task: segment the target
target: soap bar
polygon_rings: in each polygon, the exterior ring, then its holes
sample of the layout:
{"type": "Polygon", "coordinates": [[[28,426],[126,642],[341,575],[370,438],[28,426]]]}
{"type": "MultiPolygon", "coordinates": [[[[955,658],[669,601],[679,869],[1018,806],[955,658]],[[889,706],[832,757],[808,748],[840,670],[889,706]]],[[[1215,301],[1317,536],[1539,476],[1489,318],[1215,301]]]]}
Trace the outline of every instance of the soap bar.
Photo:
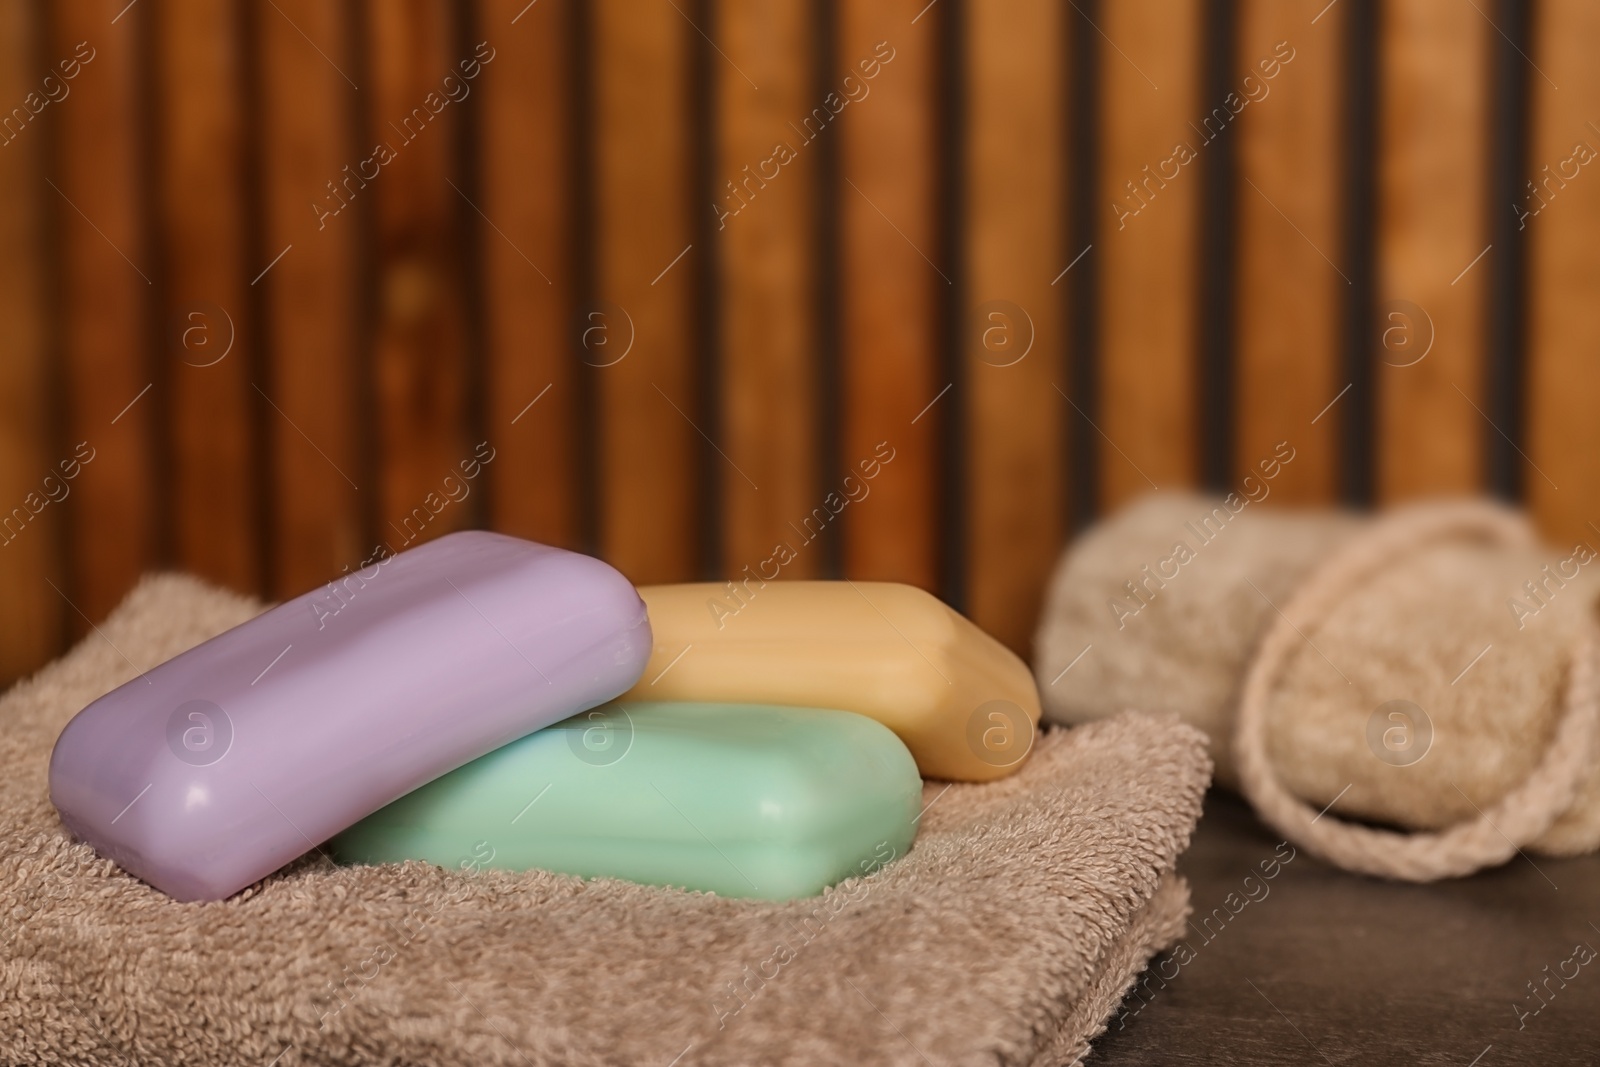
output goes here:
{"type": "Polygon", "coordinates": [[[767,708],[733,704],[617,702],[531,734],[430,783],[358,823],[330,843],[336,859],[354,864],[423,860],[450,868],[542,869],[777,901],[814,894],[849,875],[868,873],[909,850],[920,808],[921,782],[910,754],[889,730],[865,717],[842,711],[797,707],[767,708]]]}
{"type": "Polygon", "coordinates": [[[242,889],[414,788],[529,732],[612,699],[637,679],[651,643],[644,607],[627,579],[599,560],[497,534],[474,531],[452,534],[391,557],[278,606],[150,670],[87,706],[68,723],[52,752],[50,796],[68,830],[132,873],[180,901],[220,899],[242,889]]]}
{"type": "Polygon", "coordinates": [[[868,715],[892,729],[910,749],[923,776],[968,781],[992,780],[1017,770],[1029,751],[1041,711],[1036,685],[1023,660],[928,592],[904,584],[842,581],[762,581],[753,578],[737,584],[697,583],[640,587],[651,618],[654,646],[649,665],[627,699],[713,701],[832,707],[868,715]]]}

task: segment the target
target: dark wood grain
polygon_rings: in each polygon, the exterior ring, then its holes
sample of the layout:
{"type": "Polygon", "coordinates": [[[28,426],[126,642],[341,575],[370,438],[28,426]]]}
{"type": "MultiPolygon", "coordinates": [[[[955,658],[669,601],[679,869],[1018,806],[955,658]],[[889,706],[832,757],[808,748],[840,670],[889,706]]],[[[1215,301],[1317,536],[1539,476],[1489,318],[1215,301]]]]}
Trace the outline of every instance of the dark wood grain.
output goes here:
{"type": "Polygon", "coordinates": [[[567,0],[492,0],[483,7],[482,32],[494,40],[500,56],[482,74],[475,92],[480,111],[480,197],[472,214],[482,252],[487,317],[487,435],[498,454],[485,475],[492,491],[489,520],[495,530],[573,549],[580,544],[577,371],[581,368],[573,352],[576,282],[569,252],[573,239],[571,130],[575,70],[569,26],[575,6],[567,0]]]}
{"type": "Polygon", "coordinates": [[[261,534],[254,423],[260,411],[251,376],[253,338],[249,281],[265,264],[247,263],[246,132],[241,88],[244,40],[238,7],[201,0],[165,0],[150,12],[155,25],[160,242],[165,282],[160,313],[165,371],[156,387],[167,391],[174,562],[193,573],[242,591],[261,592],[261,534]]]}
{"type": "Polygon", "coordinates": [[[126,2],[98,0],[52,6],[49,49],[57,65],[87,43],[94,57],[72,80],[71,105],[51,116],[56,140],[55,183],[59,190],[56,216],[59,265],[59,340],[66,444],[88,443],[96,456],[73,483],[65,550],[73,600],[82,611],[67,612],[72,634],[81,635],[105,617],[157,558],[158,506],[155,463],[156,407],[148,391],[156,380],[149,319],[153,263],[142,215],[144,189],[138,180],[149,146],[141,134],[139,86],[144,59],[138,51],[140,27],[149,12],[136,7],[112,24],[126,2]]]}
{"type": "Polygon", "coordinates": [[[354,63],[343,8],[320,0],[278,0],[255,11],[262,76],[263,257],[280,257],[255,285],[265,288],[269,372],[256,386],[268,430],[274,591],[279,598],[300,594],[364,560],[359,493],[357,344],[359,305],[356,254],[359,233],[356,218],[324,215],[329,183],[342,184],[358,163],[352,131],[359,90],[348,78],[354,63]]]}
{"type": "Polygon", "coordinates": [[[71,485],[60,481],[49,424],[48,325],[43,302],[46,289],[42,219],[45,193],[55,196],[42,181],[46,131],[37,127],[55,116],[33,77],[33,57],[39,30],[35,5],[12,3],[0,12],[0,99],[17,101],[22,118],[10,112],[0,142],[0,604],[0,678],[12,678],[42,665],[58,646],[65,603],[48,581],[63,584],[59,565],[60,489],[49,489],[42,480],[52,475],[52,485],[71,485]]]}
{"type": "Polygon", "coordinates": [[[710,206],[691,201],[691,56],[699,34],[681,6],[605,0],[592,6],[596,230],[592,236],[599,307],[586,310],[585,340],[595,346],[602,338],[609,348],[586,348],[595,385],[599,410],[600,552],[636,583],[682,581],[696,576],[697,538],[706,526],[700,461],[712,447],[696,388],[695,257],[706,255],[706,248],[692,248],[696,231],[689,210],[710,212],[710,206]]]}
{"type": "Polygon", "coordinates": [[[938,303],[951,298],[948,276],[922,257],[940,255],[937,226],[939,116],[937,86],[939,26],[950,14],[936,7],[923,13],[927,0],[894,0],[878,4],[840,4],[836,51],[841,75],[853,78],[846,92],[865,95],[845,106],[837,121],[842,185],[837,191],[840,238],[837,288],[840,320],[840,461],[867,495],[847,506],[841,518],[843,570],[849,578],[906,582],[935,590],[941,534],[936,521],[940,479],[938,448],[940,430],[961,411],[959,398],[941,394],[950,381],[939,378],[938,303]],[[862,481],[861,462],[872,464],[880,442],[893,449],[894,460],[869,482],[862,481]]]}
{"type": "MultiPolygon", "coordinates": [[[[469,511],[459,490],[460,464],[475,462],[474,446],[467,433],[467,364],[460,198],[455,143],[462,121],[462,62],[496,61],[491,43],[480,57],[474,51],[477,42],[458,43],[452,30],[452,7],[440,0],[372,0],[366,8],[370,34],[367,59],[372,84],[364,90],[372,139],[394,153],[367,189],[357,191],[351,205],[372,209],[377,303],[373,332],[373,366],[379,482],[378,535],[397,551],[467,525],[469,511]]],[[[332,221],[355,223],[359,219],[340,217],[332,221]]]]}
{"type": "Polygon", "coordinates": [[[1536,188],[1522,187],[1516,207],[1525,230],[1528,253],[1528,413],[1526,451],[1532,466],[1523,477],[1530,505],[1548,535],[1564,546],[1597,537],[1590,523],[1600,523],[1600,420],[1594,417],[1594,398],[1600,390],[1600,317],[1595,314],[1596,293],[1600,293],[1600,247],[1593,238],[1600,226],[1600,180],[1592,173],[1600,145],[1600,68],[1594,61],[1594,45],[1600,37],[1600,8],[1583,0],[1555,0],[1541,7],[1532,51],[1539,68],[1528,79],[1532,108],[1527,178],[1536,188]]]}
{"type": "Polygon", "coordinates": [[[964,407],[966,454],[966,478],[968,613],[980,625],[1018,652],[1028,651],[1048,570],[1063,541],[1063,468],[1065,345],[1061,290],[1052,284],[1077,253],[1064,250],[1060,238],[1066,194],[1066,162],[1060,135],[1063,128],[1062,21],[1071,11],[1053,3],[1022,0],[1004,5],[969,5],[964,36],[971,81],[965,152],[967,274],[971,307],[963,317],[962,355],[967,395],[950,398],[964,407]]]}
{"type": "Polygon", "coordinates": [[[1480,256],[1489,255],[1487,143],[1489,127],[1490,40],[1496,33],[1480,4],[1441,4],[1432,0],[1397,0],[1380,5],[1381,46],[1378,184],[1377,281],[1379,320],[1374,326],[1379,459],[1377,489],[1382,503],[1442,493],[1474,491],[1482,487],[1486,434],[1483,391],[1489,272],[1480,256]],[[1424,358],[1416,346],[1432,341],[1424,358]]]}
{"type": "Polygon", "coordinates": [[[1177,488],[1193,484],[1198,472],[1196,385],[1200,318],[1197,274],[1202,182],[1200,173],[1216,129],[1203,124],[1212,102],[1200,99],[1202,6],[1199,0],[1125,0],[1100,7],[1100,168],[1094,212],[1099,275],[1100,385],[1098,428],[1103,434],[1099,470],[1101,505],[1108,510],[1153,488],[1177,488]]]}
{"type": "Polygon", "coordinates": [[[1237,238],[1236,353],[1237,394],[1232,484],[1249,475],[1286,440],[1297,453],[1292,472],[1271,489],[1283,502],[1328,503],[1337,496],[1338,446],[1344,406],[1333,402],[1343,390],[1341,316],[1350,283],[1335,258],[1343,253],[1344,195],[1339,166],[1344,122],[1342,84],[1347,10],[1341,5],[1325,10],[1326,0],[1249,0],[1240,7],[1236,67],[1229,87],[1235,94],[1239,186],[1235,192],[1237,238]]]}
{"type": "Polygon", "coordinates": [[[1586,966],[1521,1028],[1515,1010],[1539,1007],[1526,986],[1567,960],[1578,942],[1600,948],[1600,858],[1514,860],[1502,868],[1428,886],[1392,883],[1344,873],[1301,852],[1263,883],[1259,864],[1273,859],[1278,841],[1237,797],[1213,792],[1193,844],[1178,865],[1191,884],[1195,922],[1218,907],[1250,877],[1255,898],[1228,921],[1192,928],[1187,942],[1193,957],[1176,951],[1156,977],[1137,986],[1087,1061],[1099,1067],[1302,1064],[1463,1067],[1498,1067],[1594,1064],[1600,1043],[1600,959],[1586,966]]]}
{"type": "Polygon", "coordinates": [[[723,505],[722,574],[737,579],[747,566],[755,574],[781,542],[797,553],[781,573],[798,579],[818,576],[821,555],[800,533],[817,507],[831,526],[831,509],[818,497],[815,365],[818,348],[815,256],[818,250],[815,188],[820,174],[819,149],[791,124],[811,112],[814,60],[809,5],[797,0],[751,4],[738,0],[716,4],[716,34],[727,61],[713,65],[718,105],[714,189],[720,316],[722,461],[716,465],[723,505]]]}

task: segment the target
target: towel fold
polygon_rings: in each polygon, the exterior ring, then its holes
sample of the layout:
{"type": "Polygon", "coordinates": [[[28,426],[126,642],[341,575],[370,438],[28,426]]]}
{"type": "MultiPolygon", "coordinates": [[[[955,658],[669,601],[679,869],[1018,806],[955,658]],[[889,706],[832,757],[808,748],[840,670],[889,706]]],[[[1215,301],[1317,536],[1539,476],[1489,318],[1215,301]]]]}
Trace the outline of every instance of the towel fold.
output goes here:
{"type": "Polygon", "coordinates": [[[927,783],[921,832],[910,854],[812,899],[775,904],[528,871],[448,870],[419,863],[339,870],[315,852],[223,903],[177,904],[68,838],[47,798],[46,773],[51,743],[79,707],[150,666],[260,611],[261,604],[173,575],[145,580],[96,634],[0,701],[0,1061],[94,1064],[331,1064],[360,1063],[641,1065],[879,1063],[1067,1064],[1079,1059],[1149,959],[1181,935],[1189,893],[1172,869],[1196,822],[1210,769],[1202,734],[1170,718],[1128,713],[1079,729],[1046,731],[1019,774],[992,784],[927,783]]]}

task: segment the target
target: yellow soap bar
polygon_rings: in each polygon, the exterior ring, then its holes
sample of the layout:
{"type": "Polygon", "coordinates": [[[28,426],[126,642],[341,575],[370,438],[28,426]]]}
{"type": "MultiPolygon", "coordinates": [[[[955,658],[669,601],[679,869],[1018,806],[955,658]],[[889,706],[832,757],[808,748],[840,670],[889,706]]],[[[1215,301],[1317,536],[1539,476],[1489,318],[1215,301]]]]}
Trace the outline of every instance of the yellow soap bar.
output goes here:
{"type": "Polygon", "coordinates": [[[911,750],[922,776],[967,781],[991,780],[1012,773],[1029,753],[1042,708],[1032,675],[1020,658],[931,594],[906,584],[844,581],[762,581],[754,578],[736,583],[693,583],[640,587],[653,632],[653,651],[640,682],[621,699],[791,705],[842,709],[869,716],[890,728],[911,750]]]}

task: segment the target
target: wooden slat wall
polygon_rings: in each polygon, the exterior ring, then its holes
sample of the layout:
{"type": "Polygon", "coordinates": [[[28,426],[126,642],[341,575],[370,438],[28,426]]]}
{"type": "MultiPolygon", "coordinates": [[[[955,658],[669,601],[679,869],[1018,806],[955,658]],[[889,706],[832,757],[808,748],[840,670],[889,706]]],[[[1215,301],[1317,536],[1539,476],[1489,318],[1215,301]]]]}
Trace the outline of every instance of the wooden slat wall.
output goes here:
{"type": "MultiPolygon", "coordinates": [[[[719,140],[713,153],[716,224],[710,249],[718,265],[722,451],[715,466],[724,515],[721,571],[732,577],[759,573],[780,542],[792,547],[797,557],[781,570],[788,577],[816,577],[821,559],[813,537],[832,522],[833,509],[818,495],[815,355],[818,345],[816,277],[816,190],[820,168],[817,143],[805,139],[814,94],[815,42],[810,5],[802,0],[776,0],[758,5],[720,0],[709,28],[724,54],[712,56],[719,140]]],[[[819,122],[814,138],[831,135],[819,122]]]]}
{"type": "Polygon", "coordinates": [[[9,0],[0,14],[0,337],[0,508],[23,508],[50,469],[92,447],[69,492],[0,544],[0,678],[25,674],[106,615],[143,571],[178,566],[244,591],[288,597],[390,548],[476,524],[601,554],[638,582],[740,577],[784,541],[800,549],[784,575],[906,580],[946,595],[1013,647],[1026,652],[1045,579],[1080,504],[1104,511],[1150,489],[1236,482],[1287,440],[1297,458],[1272,487],[1278,501],[1329,502],[1373,484],[1379,501],[1483,488],[1492,461],[1523,451],[1515,483],[1554,537],[1600,537],[1600,430],[1592,417],[1600,196],[1573,150],[1600,151],[1600,84],[1592,70],[1600,19],[1579,0],[1540,0],[1530,34],[1497,3],[1164,0],[803,3],[472,0],[283,0],[261,6],[191,0],[9,0]],[[1501,159],[1526,129],[1522,174],[1541,183],[1539,199],[1503,203],[1501,159]],[[1519,383],[1526,408],[1514,425],[1492,426],[1495,381],[1519,383]],[[49,71],[77,59],[69,96],[28,106],[49,71]],[[863,461],[878,459],[868,493],[833,515],[863,461]],[[1503,248],[1504,214],[1539,204],[1514,247],[1503,248]],[[1228,91],[1253,98],[1227,123],[1228,91]],[[480,470],[457,500],[462,459],[480,470]],[[1369,167],[1375,204],[1351,187],[1369,167]],[[1161,174],[1180,144],[1196,158],[1161,174]],[[394,157],[362,169],[380,142],[394,157]]]}
{"type": "MultiPolygon", "coordinates": [[[[46,186],[42,185],[45,133],[24,109],[21,120],[0,128],[0,203],[7,207],[0,215],[0,421],[0,603],[0,674],[12,677],[44,661],[59,643],[65,603],[57,590],[63,583],[58,551],[61,505],[53,502],[42,479],[56,471],[60,447],[51,437],[45,299],[47,265],[41,257],[46,186]]],[[[34,77],[41,29],[35,8],[14,4],[0,6],[0,99],[21,103],[36,88],[34,77]]]]}
{"type": "Polygon", "coordinates": [[[1594,42],[1600,39],[1600,9],[1581,0],[1553,0],[1539,9],[1531,58],[1539,67],[1528,82],[1534,102],[1527,174],[1537,185],[1537,196],[1519,188],[1516,208],[1530,215],[1523,220],[1529,250],[1528,281],[1529,440],[1525,450],[1535,467],[1524,475],[1530,503],[1549,536],[1564,546],[1581,541],[1600,548],[1600,420],[1595,417],[1595,398],[1600,395],[1600,322],[1594,311],[1600,289],[1600,176],[1590,172],[1600,157],[1600,70],[1594,62],[1594,42]]]}
{"type": "Polygon", "coordinates": [[[73,634],[81,635],[93,620],[103,619],[132,585],[159,558],[160,498],[154,450],[157,405],[150,395],[156,384],[156,354],[150,347],[154,260],[143,216],[147,191],[142,176],[148,146],[143,143],[140,38],[149,15],[148,7],[126,8],[119,0],[50,6],[49,64],[59,72],[63,61],[75,62],[79,52],[90,59],[71,81],[70,105],[48,117],[55,125],[54,191],[43,190],[60,201],[57,211],[59,353],[63,388],[64,445],[87,444],[95,456],[73,481],[66,556],[70,595],[80,611],[68,612],[73,634]]]}
{"type": "Polygon", "coordinates": [[[1236,479],[1259,470],[1260,463],[1274,459],[1280,441],[1295,449],[1292,464],[1269,488],[1281,502],[1332,502],[1339,490],[1339,433],[1349,410],[1342,371],[1344,306],[1353,283],[1344,256],[1345,201],[1340,160],[1346,117],[1341,95],[1348,15],[1347,5],[1328,7],[1325,0],[1247,0],[1239,6],[1237,64],[1229,85],[1246,101],[1231,135],[1238,138],[1236,337],[1237,416],[1233,464],[1236,479]]]}
{"type": "Polygon", "coordinates": [[[247,240],[246,163],[247,138],[242,87],[244,35],[239,8],[206,0],[164,0],[149,13],[154,24],[157,212],[161,232],[157,311],[163,351],[151,400],[170,429],[170,445],[163,461],[168,470],[174,561],[198,575],[244,591],[262,592],[261,543],[263,506],[256,492],[258,399],[251,385],[255,358],[247,240]]]}
{"type": "Polygon", "coordinates": [[[1487,190],[1490,36],[1495,32],[1485,15],[1470,4],[1442,4],[1432,0],[1392,0],[1380,6],[1380,82],[1383,94],[1378,136],[1377,351],[1378,496],[1382,501],[1479,488],[1483,481],[1485,426],[1483,392],[1488,272],[1477,258],[1489,245],[1487,190]],[[1416,357],[1412,339],[1432,331],[1432,347],[1420,361],[1402,367],[1416,357]]]}
{"type": "Polygon", "coordinates": [[[1101,385],[1099,426],[1104,434],[1100,473],[1103,506],[1111,508],[1154,487],[1169,488],[1192,484],[1198,474],[1194,393],[1197,378],[1200,168],[1207,165],[1204,127],[1196,128],[1209,108],[1200,103],[1201,0],[1129,0],[1102,5],[1098,29],[1105,43],[1101,58],[1102,136],[1096,249],[1100,274],[1101,385]]]}
{"type": "Polygon", "coordinates": [[[480,33],[498,49],[497,60],[481,73],[475,91],[481,109],[479,242],[483,250],[487,315],[487,438],[496,452],[484,482],[492,489],[490,525],[514,535],[571,548],[582,545],[577,430],[578,363],[573,359],[577,282],[572,252],[574,233],[571,151],[574,66],[571,51],[574,0],[543,0],[529,8],[526,0],[495,0],[484,5],[480,33]]]}
{"type": "Polygon", "coordinates": [[[347,195],[361,197],[361,161],[353,126],[360,99],[349,72],[355,68],[349,21],[339,7],[319,0],[279,0],[255,11],[262,86],[263,236],[259,279],[266,321],[266,365],[254,387],[259,416],[265,420],[271,457],[270,514],[274,595],[296,596],[368,557],[372,546],[363,544],[357,431],[348,414],[356,408],[359,287],[355,256],[360,232],[355,213],[342,210],[326,185],[331,181],[347,195]]]}
{"type": "Polygon", "coordinates": [[[585,335],[592,344],[604,337],[606,347],[586,351],[595,362],[621,361],[589,368],[598,397],[600,553],[637,583],[681,580],[697,572],[696,540],[705,521],[702,470],[710,420],[698,401],[696,365],[699,337],[694,312],[696,270],[709,249],[692,247],[696,233],[690,210],[710,212],[709,205],[691,195],[692,158],[691,69],[700,36],[682,4],[637,5],[621,0],[600,0],[591,6],[593,53],[596,296],[604,303],[586,310],[585,335]]]}
{"type": "Polygon", "coordinates": [[[442,0],[369,0],[365,8],[370,86],[367,92],[369,140],[390,147],[394,156],[370,185],[371,205],[362,203],[369,190],[360,190],[351,206],[372,209],[375,296],[372,323],[380,536],[397,550],[470,525],[468,506],[451,498],[444,477],[463,474],[457,465],[473,460],[476,443],[469,427],[467,337],[462,230],[461,174],[456,162],[464,105],[451,100],[444,78],[459,75],[462,60],[498,60],[492,44],[478,57],[474,42],[458,41],[451,16],[454,6],[442,0]]]}
{"type": "Polygon", "coordinates": [[[847,507],[842,526],[843,570],[852,578],[908,582],[930,590],[938,589],[938,437],[960,410],[960,400],[941,393],[950,382],[940,377],[937,309],[950,295],[952,266],[938,240],[938,34],[949,12],[920,0],[895,0],[879,4],[838,4],[837,70],[852,77],[869,92],[838,118],[840,187],[837,191],[840,232],[838,282],[840,329],[840,462],[868,495],[847,507]],[[887,467],[877,466],[880,444],[894,457],[887,467]],[[864,463],[879,476],[862,481],[864,463]]]}
{"type": "Polygon", "coordinates": [[[966,173],[966,241],[972,315],[965,321],[962,354],[968,394],[954,399],[965,409],[967,453],[968,614],[1015,649],[1027,649],[1043,595],[1039,579],[1060,547],[1064,512],[1062,383],[1066,369],[1060,291],[1050,284],[1069,261],[1062,245],[1065,162],[1062,152],[1064,71],[1058,55],[1064,38],[1062,7],[1047,0],[1009,0],[1005,3],[970,5],[965,30],[970,79],[966,173]],[[1013,352],[1031,336],[1032,348],[1013,352]]]}

